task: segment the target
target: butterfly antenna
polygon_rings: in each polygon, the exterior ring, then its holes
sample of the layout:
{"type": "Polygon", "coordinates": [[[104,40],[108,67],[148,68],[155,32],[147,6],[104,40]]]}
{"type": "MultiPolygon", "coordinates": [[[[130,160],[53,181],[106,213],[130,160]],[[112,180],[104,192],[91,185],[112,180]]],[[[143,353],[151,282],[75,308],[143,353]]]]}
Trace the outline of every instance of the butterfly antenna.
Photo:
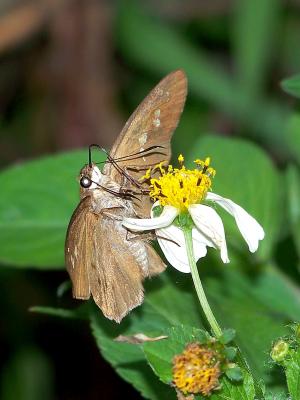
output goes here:
{"type": "MultiPolygon", "coordinates": [[[[110,155],[107,150],[103,148],[96,144],[91,144],[89,147],[89,166],[92,167],[92,148],[95,147],[99,149],[105,153],[106,154],[109,161],[116,169],[119,173],[128,179],[128,181],[140,189],[142,187],[141,186],[137,180],[136,180],[127,173],[126,172],[122,167],[120,167],[110,155]]],[[[116,192],[112,191],[98,184],[98,186],[102,188],[108,192],[115,195],[120,195],[116,192]]],[[[126,192],[125,196],[129,196],[135,198],[137,198],[133,195],[126,192]]]]}
{"type": "MultiPolygon", "coordinates": [[[[152,150],[161,148],[162,149],[166,148],[164,146],[160,146],[156,145],[158,146],[152,146],[145,149],[141,151],[124,156],[116,158],[114,158],[115,163],[116,162],[123,161],[129,161],[140,157],[146,153],[147,153],[152,150]],[[135,157],[135,156],[139,156],[139,157],[135,157]]],[[[106,153],[104,154],[109,154],[107,150],[103,148],[100,149],[106,153]]],[[[103,161],[96,164],[102,164],[108,161],[103,161]]],[[[146,154],[146,156],[149,155],[151,154],[146,154]]],[[[100,148],[99,145],[98,147],[100,148]]],[[[163,152],[162,154],[164,154],[163,152]]],[[[109,160],[108,162],[110,162],[109,160]]]]}
{"type": "MultiPolygon", "coordinates": [[[[89,147],[89,166],[92,166],[91,148],[96,147],[102,151],[107,155],[108,160],[107,160],[102,163],[108,162],[112,164],[121,175],[127,178],[129,182],[140,189],[141,189],[141,184],[134,178],[125,171],[125,169],[120,166],[119,166],[117,162],[122,161],[128,161],[137,158],[141,157],[143,155],[151,155],[149,154],[144,154],[153,151],[151,150],[163,149],[166,147],[158,145],[152,146],[151,146],[145,149],[135,153],[133,153],[129,155],[117,158],[113,158],[106,149],[103,148],[96,144],[91,144],[89,147]]],[[[101,164],[102,162],[98,163],[96,164],[101,164]]]]}
{"type": "Polygon", "coordinates": [[[129,160],[131,159],[135,156],[140,156],[144,155],[152,150],[154,150],[160,148],[165,148],[162,146],[156,145],[158,146],[152,146],[138,152],[130,154],[129,155],[117,158],[114,160],[117,161],[129,160]]]}
{"type": "Polygon", "coordinates": [[[129,182],[130,182],[135,186],[141,189],[141,184],[134,178],[130,175],[120,166],[119,166],[117,162],[122,161],[126,161],[134,159],[134,156],[139,156],[139,157],[143,154],[147,153],[152,150],[159,148],[165,148],[162,146],[156,145],[158,146],[152,146],[145,149],[139,152],[133,153],[127,156],[125,156],[117,158],[113,158],[106,149],[102,148],[100,149],[107,155],[108,161],[108,162],[112,164],[120,174],[127,178],[129,182]]]}
{"type": "Polygon", "coordinates": [[[164,146],[154,145],[156,146],[151,146],[145,149],[135,153],[133,153],[129,155],[113,159],[116,161],[121,161],[130,160],[135,156],[140,156],[144,155],[152,150],[161,149],[165,149],[165,147],[164,146]]]}
{"type": "Polygon", "coordinates": [[[134,185],[138,187],[140,187],[139,183],[132,177],[121,167],[118,165],[114,158],[110,156],[108,152],[104,149],[102,149],[106,154],[110,163],[114,166],[119,173],[128,179],[128,181],[132,183],[134,185]]]}

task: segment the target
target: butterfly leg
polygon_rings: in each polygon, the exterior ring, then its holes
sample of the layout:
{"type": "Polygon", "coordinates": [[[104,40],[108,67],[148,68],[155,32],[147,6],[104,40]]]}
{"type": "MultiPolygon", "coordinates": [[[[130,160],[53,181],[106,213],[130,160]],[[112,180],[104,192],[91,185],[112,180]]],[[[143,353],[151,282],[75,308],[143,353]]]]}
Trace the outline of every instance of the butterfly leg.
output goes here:
{"type": "Polygon", "coordinates": [[[148,194],[149,190],[144,188],[141,182],[137,179],[130,175],[130,169],[132,172],[132,170],[136,172],[144,171],[148,169],[148,166],[140,166],[130,165],[128,166],[123,167],[123,171],[121,183],[121,191],[123,187],[123,189],[126,193],[126,186],[130,183],[135,186],[142,191],[138,194],[148,194]]]}
{"type": "Polygon", "coordinates": [[[153,241],[157,238],[156,237],[155,233],[150,232],[144,233],[138,233],[127,230],[126,235],[126,240],[128,241],[141,240],[148,242],[153,241]]]}
{"type": "Polygon", "coordinates": [[[130,241],[135,240],[139,240],[141,239],[149,243],[149,242],[157,240],[158,238],[164,240],[171,242],[175,244],[179,247],[181,246],[175,241],[171,239],[158,235],[157,234],[153,232],[141,233],[138,234],[134,232],[127,230],[126,236],[126,240],[130,241]]]}
{"type": "Polygon", "coordinates": [[[114,212],[114,210],[122,210],[126,207],[120,206],[114,206],[116,207],[103,208],[100,210],[100,214],[110,219],[116,220],[120,221],[123,220],[123,217],[114,212]]]}

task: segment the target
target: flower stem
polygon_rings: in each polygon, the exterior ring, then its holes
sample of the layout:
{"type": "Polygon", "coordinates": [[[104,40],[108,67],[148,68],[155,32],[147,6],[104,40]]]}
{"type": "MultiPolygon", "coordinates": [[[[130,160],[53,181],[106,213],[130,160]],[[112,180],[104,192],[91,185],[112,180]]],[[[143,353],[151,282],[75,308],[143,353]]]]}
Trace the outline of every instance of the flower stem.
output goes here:
{"type": "Polygon", "coordinates": [[[217,338],[222,335],[222,331],[215,318],[209,304],[207,299],[199,276],[194,254],[192,236],[192,229],[186,228],[184,230],[184,234],[188,258],[191,271],[192,277],[198,298],[204,313],[211,328],[213,333],[217,338]]]}

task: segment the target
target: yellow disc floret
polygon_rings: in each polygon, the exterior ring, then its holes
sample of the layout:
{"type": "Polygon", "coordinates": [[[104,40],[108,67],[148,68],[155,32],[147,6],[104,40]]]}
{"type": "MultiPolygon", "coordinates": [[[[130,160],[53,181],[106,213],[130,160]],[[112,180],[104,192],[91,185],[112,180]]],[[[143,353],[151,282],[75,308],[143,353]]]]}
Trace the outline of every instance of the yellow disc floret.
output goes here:
{"type": "Polygon", "coordinates": [[[207,346],[196,343],[192,343],[187,345],[183,352],[173,358],[173,382],[177,389],[178,389],[184,394],[190,393],[195,394],[201,394],[204,396],[210,395],[212,391],[219,388],[219,378],[221,374],[220,363],[218,360],[218,354],[212,349],[207,347],[207,346]]]}
{"type": "Polygon", "coordinates": [[[171,164],[167,168],[161,163],[148,170],[142,179],[150,181],[150,197],[154,200],[159,200],[161,206],[171,205],[177,208],[184,212],[190,205],[200,203],[205,197],[207,192],[211,187],[211,179],[215,174],[215,170],[209,166],[210,164],[210,158],[207,158],[203,161],[198,159],[194,161],[196,165],[196,168],[191,170],[186,168],[184,165],[184,158],[181,154],[178,158],[180,168],[174,168],[171,164]],[[152,177],[155,172],[159,171],[161,176],[157,178],[152,177]]]}

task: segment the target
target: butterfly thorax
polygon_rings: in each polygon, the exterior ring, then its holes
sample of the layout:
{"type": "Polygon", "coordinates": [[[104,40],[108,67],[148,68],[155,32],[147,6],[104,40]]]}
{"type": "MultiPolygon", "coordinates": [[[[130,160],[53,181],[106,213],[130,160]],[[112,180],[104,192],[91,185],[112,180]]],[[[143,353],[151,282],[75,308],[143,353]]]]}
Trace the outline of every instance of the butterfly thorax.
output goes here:
{"type": "Polygon", "coordinates": [[[96,213],[101,213],[101,210],[111,210],[112,213],[121,216],[119,217],[136,216],[133,205],[131,200],[128,200],[110,193],[108,193],[102,189],[96,189],[91,193],[92,201],[92,205],[96,213]]]}

